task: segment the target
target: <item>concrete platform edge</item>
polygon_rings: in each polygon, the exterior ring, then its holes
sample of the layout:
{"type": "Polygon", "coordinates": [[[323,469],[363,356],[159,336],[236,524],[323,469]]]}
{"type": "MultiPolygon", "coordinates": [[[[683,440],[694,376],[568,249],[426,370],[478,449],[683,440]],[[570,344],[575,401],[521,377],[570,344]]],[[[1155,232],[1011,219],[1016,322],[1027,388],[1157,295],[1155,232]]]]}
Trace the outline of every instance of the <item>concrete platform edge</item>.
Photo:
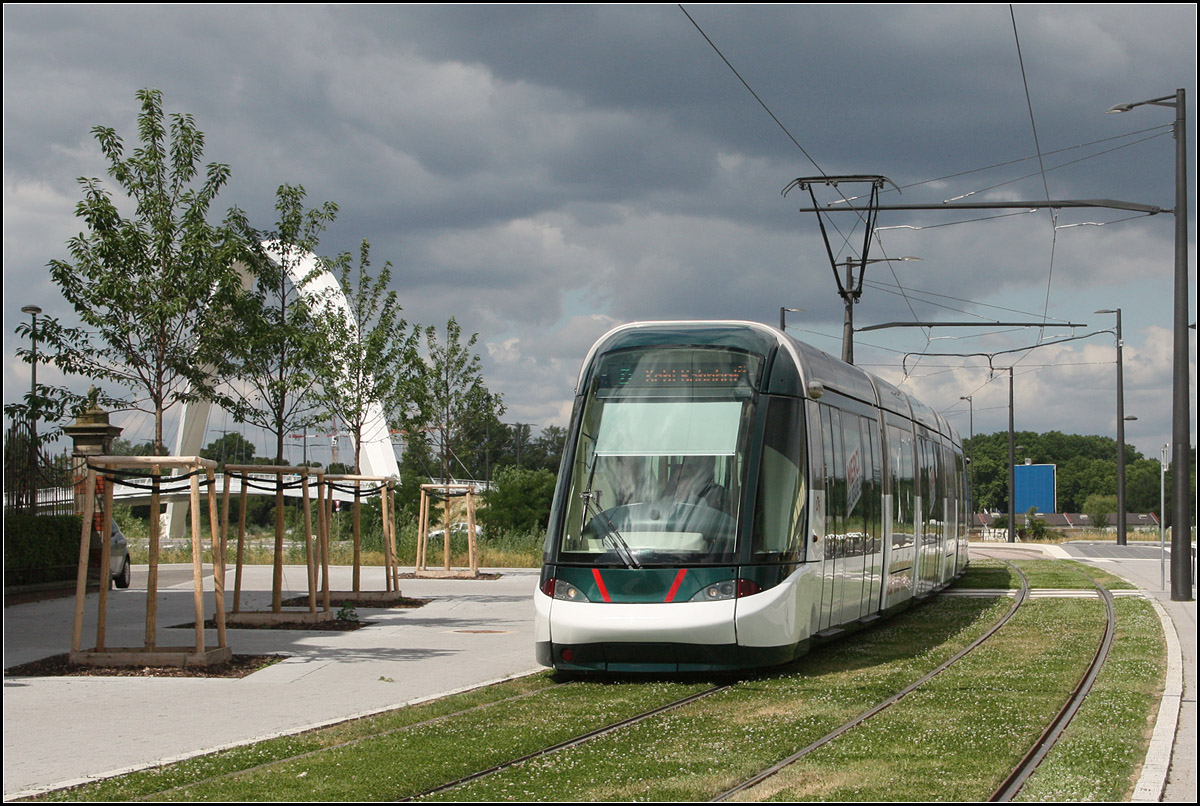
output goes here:
{"type": "Polygon", "coordinates": [[[497,678],[480,683],[417,698],[343,717],[326,720],[287,730],[274,732],[219,746],[203,748],[195,751],[162,758],[150,763],[135,765],[97,775],[62,781],[49,785],[4,794],[5,801],[39,796],[52,792],[121,776],[202,756],[285,736],[294,735],[399,709],[471,691],[492,685],[546,671],[545,667],[537,666],[526,671],[497,678]]]}

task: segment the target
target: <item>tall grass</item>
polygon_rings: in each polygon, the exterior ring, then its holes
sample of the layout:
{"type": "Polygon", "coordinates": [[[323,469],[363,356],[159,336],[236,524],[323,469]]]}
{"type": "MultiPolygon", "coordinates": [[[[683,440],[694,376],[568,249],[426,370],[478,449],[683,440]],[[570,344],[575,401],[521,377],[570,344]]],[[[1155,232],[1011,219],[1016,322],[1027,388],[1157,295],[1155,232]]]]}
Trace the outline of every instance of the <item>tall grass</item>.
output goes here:
{"type": "MultiPolygon", "coordinates": [[[[544,531],[488,533],[477,539],[480,565],[486,567],[540,567],[545,536],[544,531]]],[[[382,522],[378,506],[363,505],[360,520],[360,539],[362,564],[383,566],[384,562],[382,522]]],[[[353,563],[352,512],[344,511],[333,515],[330,538],[330,563],[336,565],[349,565],[353,563]]],[[[147,520],[132,517],[126,508],[118,508],[116,519],[129,542],[133,563],[144,564],[148,562],[149,524],[147,520]]],[[[247,527],[244,562],[248,564],[271,564],[274,560],[275,527],[247,527]]],[[[303,537],[302,513],[290,507],[285,514],[284,563],[301,564],[307,562],[307,552],[303,537]]],[[[415,519],[404,519],[397,523],[396,540],[398,558],[401,566],[414,565],[416,560],[418,526],[415,519]]],[[[160,563],[190,563],[192,558],[189,530],[182,541],[172,542],[164,537],[160,550],[160,563]]],[[[450,540],[451,567],[469,566],[467,534],[453,533],[450,540]]],[[[444,544],[440,537],[429,541],[426,562],[429,567],[442,567],[444,560],[444,544]]],[[[211,534],[205,517],[201,526],[203,562],[212,563],[211,534]]],[[[237,524],[231,524],[226,546],[227,563],[233,561],[237,537],[237,524]]]]}

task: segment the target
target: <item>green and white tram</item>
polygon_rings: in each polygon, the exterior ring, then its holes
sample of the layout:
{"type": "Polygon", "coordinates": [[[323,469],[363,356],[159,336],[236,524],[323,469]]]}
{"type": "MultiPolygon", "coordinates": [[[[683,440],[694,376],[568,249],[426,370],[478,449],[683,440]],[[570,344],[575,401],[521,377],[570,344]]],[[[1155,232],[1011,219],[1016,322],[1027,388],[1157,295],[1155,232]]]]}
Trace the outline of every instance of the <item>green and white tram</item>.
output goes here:
{"type": "Polygon", "coordinates": [[[960,438],[942,417],[894,386],[765,325],[744,322],[667,322],[627,324],[608,333],[593,347],[583,366],[550,522],[539,589],[535,596],[537,661],[571,671],[699,671],[744,669],[788,662],[812,645],[939,590],[967,567],[964,467],[960,438]]]}

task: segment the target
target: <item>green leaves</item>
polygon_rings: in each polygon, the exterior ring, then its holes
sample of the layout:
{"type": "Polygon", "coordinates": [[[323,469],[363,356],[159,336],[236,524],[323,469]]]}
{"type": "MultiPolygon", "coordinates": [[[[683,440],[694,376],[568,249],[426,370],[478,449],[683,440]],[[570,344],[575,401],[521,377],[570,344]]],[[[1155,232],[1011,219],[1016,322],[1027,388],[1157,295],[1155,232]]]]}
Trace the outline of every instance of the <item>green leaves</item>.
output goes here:
{"type": "Polygon", "coordinates": [[[500,397],[491,394],[483,383],[480,358],[472,349],[478,339],[474,333],[463,345],[460,326],[452,316],[447,322],[444,340],[439,338],[435,326],[424,329],[428,359],[422,370],[422,402],[436,441],[444,480],[455,476],[452,468],[456,454],[465,453],[465,446],[460,443],[474,424],[499,417],[505,410],[500,397]]]}
{"type": "Polygon", "coordinates": [[[324,299],[319,317],[327,351],[322,378],[321,399],[329,409],[340,417],[352,434],[356,452],[354,466],[358,471],[363,432],[375,404],[403,421],[411,410],[413,400],[419,395],[420,359],[417,352],[418,331],[403,319],[396,292],[389,290],[391,263],[386,263],[375,278],[370,274],[370,242],[362,240],[356,271],[350,253],[343,253],[334,261],[345,303],[335,297],[324,299]]]}
{"type": "Polygon", "coordinates": [[[231,315],[224,325],[229,330],[224,340],[229,346],[217,370],[225,381],[213,396],[240,421],[260,426],[276,438],[275,461],[283,463],[284,436],[314,424],[324,415],[313,392],[326,359],[326,341],[312,314],[324,301],[309,285],[325,271],[325,263],[315,257],[321,231],[336,218],[337,206],[331,202],[305,211],[305,188],[283,184],[277,190],[276,209],[280,217],[273,232],[250,234],[255,246],[248,255],[248,287],[231,298],[231,315]]]}
{"type": "Polygon", "coordinates": [[[189,115],[172,115],[168,133],[159,90],[143,89],[136,94],[142,106],[137,126],[141,143],[126,157],[124,142],[111,127],[96,126],[92,131],[109,163],[108,175],[133,204],[134,214],[126,218],[98,178],[80,178],[84,196],[75,211],[88,230],[67,242],[71,260],[51,260],[49,272],[86,328],[71,331],[60,328],[61,339],[46,339],[52,362],[68,372],[121,386],[132,391],[136,406],[155,415],[155,444],[162,450],[162,414],[170,406],[211,383],[204,369],[225,354],[227,331],[213,326],[225,316],[222,307],[235,280],[231,262],[246,252],[244,217],[235,208],[220,226],[207,222],[210,206],[231,174],[228,165],[210,164],[200,185],[195,187],[205,139],[189,115]]]}

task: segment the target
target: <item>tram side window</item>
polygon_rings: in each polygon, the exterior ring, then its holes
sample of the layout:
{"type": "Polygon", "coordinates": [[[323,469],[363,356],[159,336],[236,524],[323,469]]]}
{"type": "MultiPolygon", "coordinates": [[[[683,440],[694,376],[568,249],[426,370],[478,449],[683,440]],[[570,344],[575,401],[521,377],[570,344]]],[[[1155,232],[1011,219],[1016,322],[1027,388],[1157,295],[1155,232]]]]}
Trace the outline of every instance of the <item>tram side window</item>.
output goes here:
{"type": "Polygon", "coordinates": [[[806,525],[804,509],[807,496],[806,481],[803,470],[806,464],[802,401],[792,398],[768,397],[766,423],[757,494],[753,549],[755,556],[799,559],[803,551],[806,525]]]}
{"type": "Polygon", "coordinates": [[[923,542],[937,542],[942,532],[942,521],[944,517],[943,501],[945,491],[942,477],[939,445],[929,439],[921,438],[919,444],[921,463],[921,493],[923,497],[923,542]]]}
{"type": "Polygon", "coordinates": [[[861,509],[865,541],[864,552],[869,553],[881,552],[880,535],[881,467],[882,462],[879,453],[879,441],[877,435],[877,423],[866,418],[858,418],[861,430],[862,498],[861,509]]]}
{"type": "Polygon", "coordinates": [[[948,538],[958,538],[961,533],[961,520],[963,512],[961,480],[962,468],[961,457],[953,452],[949,447],[943,450],[943,466],[946,472],[945,477],[947,491],[948,513],[948,520],[946,533],[948,538]]]}
{"type": "Polygon", "coordinates": [[[888,426],[892,499],[893,545],[898,547],[912,544],[915,540],[914,506],[915,486],[913,450],[913,437],[910,431],[893,426],[888,426]]]}
{"type": "Polygon", "coordinates": [[[865,463],[867,459],[861,437],[860,416],[844,412],[841,416],[842,434],[845,454],[844,467],[846,554],[858,556],[868,552],[867,537],[868,503],[865,496],[864,477],[865,463]]]}
{"type": "Polygon", "coordinates": [[[824,454],[826,503],[826,528],[824,553],[827,558],[845,556],[845,523],[847,486],[845,480],[840,411],[825,405],[821,405],[824,454]]]}

